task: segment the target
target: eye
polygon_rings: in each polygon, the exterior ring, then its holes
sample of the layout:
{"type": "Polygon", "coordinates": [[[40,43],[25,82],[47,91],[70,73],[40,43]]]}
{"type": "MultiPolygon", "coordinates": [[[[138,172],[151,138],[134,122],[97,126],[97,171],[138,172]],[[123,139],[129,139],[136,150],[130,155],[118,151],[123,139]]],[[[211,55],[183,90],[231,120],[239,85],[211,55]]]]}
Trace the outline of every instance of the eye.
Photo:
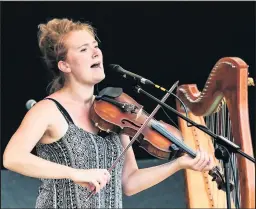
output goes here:
{"type": "Polygon", "coordinates": [[[85,48],[80,50],[82,51],[81,52],[87,51],[87,49],[85,48]]]}
{"type": "Polygon", "coordinates": [[[97,46],[96,44],[95,48],[99,48],[98,44],[97,46]]]}

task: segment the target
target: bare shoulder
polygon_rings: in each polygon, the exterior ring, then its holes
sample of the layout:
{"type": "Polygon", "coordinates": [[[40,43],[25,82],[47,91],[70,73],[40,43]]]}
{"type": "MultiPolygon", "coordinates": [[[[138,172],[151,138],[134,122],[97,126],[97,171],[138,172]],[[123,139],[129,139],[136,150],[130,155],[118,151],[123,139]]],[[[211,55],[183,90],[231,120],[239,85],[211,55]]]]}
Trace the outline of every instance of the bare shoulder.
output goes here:
{"type": "Polygon", "coordinates": [[[56,106],[54,102],[50,100],[46,99],[42,100],[38,102],[29,110],[27,114],[30,115],[39,115],[43,117],[53,113],[56,111],[56,106]]]}
{"type": "Polygon", "coordinates": [[[37,103],[27,112],[18,128],[11,138],[6,148],[7,152],[9,152],[14,153],[19,151],[30,152],[36,144],[44,135],[53,122],[54,114],[57,111],[53,108],[55,104],[51,101],[46,100],[42,100],[37,103]]]}
{"type": "Polygon", "coordinates": [[[20,126],[20,129],[24,130],[29,128],[31,131],[33,128],[33,127],[38,130],[39,129],[46,131],[53,121],[54,115],[56,111],[54,102],[53,102],[49,100],[42,100],[38,102],[26,113],[26,114],[23,119],[20,126]]]}

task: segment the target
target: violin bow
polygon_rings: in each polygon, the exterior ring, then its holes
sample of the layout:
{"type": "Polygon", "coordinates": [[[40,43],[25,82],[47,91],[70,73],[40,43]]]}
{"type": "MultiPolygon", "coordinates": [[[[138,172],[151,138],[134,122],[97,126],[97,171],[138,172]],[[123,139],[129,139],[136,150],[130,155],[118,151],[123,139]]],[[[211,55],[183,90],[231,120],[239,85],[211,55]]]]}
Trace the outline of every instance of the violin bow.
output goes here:
{"type": "MultiPolygon", "coordinates": [[[[155,109],[154,109],[150,115],[146,120],[142,126],[141,126],[137,132],[133,137],[130,142],[119,156],[114,162],[110,168],[107,170],[110,172],[112,171],[123,156],[127,151],[132,144],[134,143],[137,138],[141,133],[142,131],[148,123],[154,116],[157,112],[161,106],[162,105],[158,104],[155,109]]],[[[176,81],[170,89],[164,96],[161,101],[161,102],[165,102],[166,100],[169,96],[174,90],[178,85],[179,81],[176,81]]],[[[90,199],[93,194],[95,190],[94,190],[87,196],[86,201],[88,201],[90,199]]],[[[140,88],[138,88],[138,94],[140,90],[140,88]]]]}

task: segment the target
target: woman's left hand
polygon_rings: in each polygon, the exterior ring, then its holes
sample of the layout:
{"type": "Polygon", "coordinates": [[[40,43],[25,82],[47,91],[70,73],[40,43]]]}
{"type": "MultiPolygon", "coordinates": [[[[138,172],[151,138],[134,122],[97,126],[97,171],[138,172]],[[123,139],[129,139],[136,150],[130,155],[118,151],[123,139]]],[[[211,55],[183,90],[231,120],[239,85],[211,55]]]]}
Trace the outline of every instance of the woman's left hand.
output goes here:
{"type": "Polygon", "coordinates": [[[181,169],[189,169],[197,171],[208,171],[212,169],[215,165],[214,162],[213,157],[206,152],[202,150],[201,150],[197,152],[197,156],[194,159],[190,157],[190,156],[186,154],[183,156],[178,158],[177,161],[181,169]]]}

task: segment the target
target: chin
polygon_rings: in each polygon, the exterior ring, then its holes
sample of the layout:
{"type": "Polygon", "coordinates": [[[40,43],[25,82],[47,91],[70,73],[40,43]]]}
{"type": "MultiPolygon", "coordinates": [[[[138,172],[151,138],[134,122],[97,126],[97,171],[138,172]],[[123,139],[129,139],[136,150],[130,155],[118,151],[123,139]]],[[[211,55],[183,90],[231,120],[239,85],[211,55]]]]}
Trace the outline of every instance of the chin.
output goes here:
{"type": "Polygon", "coordinates": [[[95,79],[94,77],[94,84],[100,83],[101,81],[105,79],[105,73],[100,74],[102,75],[96,77],[95,79]]]}

